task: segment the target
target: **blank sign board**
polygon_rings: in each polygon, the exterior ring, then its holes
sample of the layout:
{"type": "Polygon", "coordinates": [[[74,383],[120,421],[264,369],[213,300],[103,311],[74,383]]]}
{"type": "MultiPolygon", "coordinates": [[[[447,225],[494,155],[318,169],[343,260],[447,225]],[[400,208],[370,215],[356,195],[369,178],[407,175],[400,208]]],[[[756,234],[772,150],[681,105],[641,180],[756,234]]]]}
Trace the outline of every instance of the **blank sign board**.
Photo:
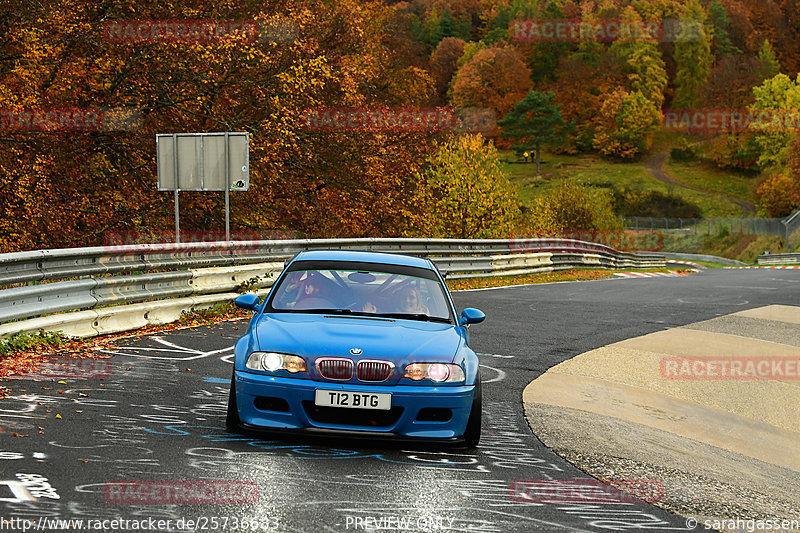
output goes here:
{"type": "Polygon", "coordinates": [[[156,136],[157,152],[158,190],[163,191],[181,190],[186,191],[225,191],[227,181],[230,190],[245,191],[249,189],[249,134],[245,132],[231,132],[227,133],[198,133],[160,134],[156,136]],[[226,177],[226,165],[229,172],[226,177]]]}

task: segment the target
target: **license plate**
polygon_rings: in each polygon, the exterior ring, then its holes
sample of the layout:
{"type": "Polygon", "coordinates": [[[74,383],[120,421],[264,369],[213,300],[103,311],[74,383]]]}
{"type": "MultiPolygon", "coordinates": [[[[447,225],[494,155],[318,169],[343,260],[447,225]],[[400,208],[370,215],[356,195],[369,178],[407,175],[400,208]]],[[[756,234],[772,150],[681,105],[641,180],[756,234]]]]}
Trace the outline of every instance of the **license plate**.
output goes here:
{"type": "Polygon", "coordinates": [[[367,409],[388,410],[391,408],[391,394],[387,393],[365,393],[346,391],[316,390],[315,399],[315,405],[320,406],[367,409]]]}

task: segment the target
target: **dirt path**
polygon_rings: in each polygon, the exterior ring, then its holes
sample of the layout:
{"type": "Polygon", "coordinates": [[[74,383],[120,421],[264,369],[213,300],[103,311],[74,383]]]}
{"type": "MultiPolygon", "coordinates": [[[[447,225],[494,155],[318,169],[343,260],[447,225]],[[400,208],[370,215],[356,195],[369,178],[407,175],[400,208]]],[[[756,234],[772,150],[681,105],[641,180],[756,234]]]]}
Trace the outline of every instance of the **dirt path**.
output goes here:
{"type": "Polygon", "coordinates": [[[644,161],[647,172],[655,179],[669,185],[694,191],[717,196],[727,200],[742,208],[746,217],[752,216],[756,214],[757,210],[755,205],[747,201],[735,197],[698,188],[688,185],[669,175],[665,169],[664,166],[669,156],[669,152],[665,151],[650,156],[644,161]]]}

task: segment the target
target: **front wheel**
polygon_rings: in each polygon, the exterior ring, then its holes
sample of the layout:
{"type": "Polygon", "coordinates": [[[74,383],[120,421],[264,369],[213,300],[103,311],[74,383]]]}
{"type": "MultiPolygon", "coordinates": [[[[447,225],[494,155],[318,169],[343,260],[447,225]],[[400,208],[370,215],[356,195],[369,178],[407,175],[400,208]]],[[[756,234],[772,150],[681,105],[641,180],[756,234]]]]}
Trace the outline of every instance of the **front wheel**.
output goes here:
{"type": "Polygon", "coordinates": [[[238,429],[240,424],[235,387],[235,380],[234,375],[232,375],[227,409],[226,422],[226,428],[232,431],[238,429]]]}
{"type": "Polygon", "coordinates": [[[476,385],[474,397],[469,419],[463,437],[465,446],[471,448],[476,447],[479,443],[481,434],[482,412],[482,398],[480,376],[476,376],[476,385]]]}

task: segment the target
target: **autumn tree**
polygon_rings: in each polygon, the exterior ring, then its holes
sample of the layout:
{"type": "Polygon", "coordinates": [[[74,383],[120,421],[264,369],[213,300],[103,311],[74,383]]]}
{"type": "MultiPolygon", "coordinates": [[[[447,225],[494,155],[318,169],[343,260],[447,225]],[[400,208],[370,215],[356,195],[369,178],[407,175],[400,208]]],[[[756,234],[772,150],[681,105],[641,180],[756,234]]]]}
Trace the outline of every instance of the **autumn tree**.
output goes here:
{"type": "MultiPolygon", "coordinates": [[[[104,22],[132,19],[128,4],[99,4],[83,0],[67,0],[51,5],[29,4],[15,13],[16,22],[3,37],[3,52],[8,61],[0,71],[0,109],[127,108],[135,110],[140,120],[129,128],[97,128],[91,131],[34,132],[6,130],[0,139],[0,203],[10,216],[3,217],[0,239],[3,251],[45,247],[103,244],[106,232],[141,232],[171,228],[173,215],[172,196],[156,191],[154,133],[177,131],[250,131],[251,191],[231,196],[232,229],[259,232],[284,230],[307,236],[404,235],[419,234],[421,217],[415,206],[416,185],[409,179],[425,159],[432,136],[409,133],[342,131],[334,133],[309,131],[305,119],[307,111],[326,106],[379,106],[425,102],[433,82],[424,70],[399,64],[385,45],[386,24],[398,8],[358,0],[248,1],[191,8],[180,4],[136,5],[136,18],[143,20],[247,20],[262,28],[291,21],[288,34],[241,39],[140,41],[133,38],[113,40],[103,33],[104,22]]],[[[223,226],[222,194],[188,192],[181,195],[181,226],[189,231],[215,231],[223,226]]]]}
{"type": "Polygon", "coordinates": [[[653,134],[660,124],[661,114],[654,104],[640,92],[629,93],[623,89],[618,89],[608,97],[601,110],[600,121],[594,140],[594,147],[604,155],[624,159],[630,159],[635,158],[649,149],[653,134]]]}
{"type": "Polygon", "coordinates": [[[592,152],[594,137],[597,129],[602,108],[611,93],[624,84],[626,77],[622,71],[626,66],[616,54],[602,53],[595,64],[587,63],[577,56],[564,60],[558,70],[557,81],[546,85],[547,89],[553,91],[556,96],[555,101],[558,105],[564,121],[573,125],[566,133],[566,141],[557,149],[572,153],[577,151],[592,152]]]}
{"type": "Polygon", "coordinates": [[[436,48],[431,57],[431,74],[435,83],[435,87],[438,97],[438,103],[443,104],[446,102],[446,94],[451,80],[456,72],[458,59],[462,56],[465,44],[463,39],[452,37],[448,37],[443,39],[436,48]]]}
{"type": "MultiPolygon", "coordinates": [[[[628,77],[632,91],[639,91],[660,110],[664,100],[664,92],[668,83],[667,75],[664,62],[657,44],[654,38],[648,37],[627,36],[616,40],[611,46],[611,51],[619,56],[626,62],[628,69],[628,77]]],[[[628,7],[623,14],[623,21],[632,26],[644,23],[633,7],[628,7]]]]}
{"type": "Polygon", "coordinates": [[[759,205],[762,211],[766,216],[777,218],[784,217],[790,214],[795,210],[800,207],[800,182],[796,181],[786,174],[781,172],[772,175],[759,185],[757,192],[759,199],[759,205]]]}
{"type": "Polygon", "coordinates": [[[681,108],[690,108],[697,105],[700,90],[705,84],[708,78],[712,61],[710,42],[711,41],[710,28],[704,25],[707,15],[705,10],[698,0],[689,0],[682,14],[681,25],[676,39],[674,56],[677,70],[675,82],[675,97],[673,103],[674,107],[681,108]]]}
{"type": "Polygon", "coordinates": [[[416,175],[421,186],[430,196],[424,212],[428,213],[426,221],[426,231],[430,236],[446,238],[500,238],[508,236],[519,213],[519,201],[515,192],[502,170],[498,152],[491,144],[485,144],[482,135],[456,136],[441,144],[434,154],[428,158],[425,169],[416,175]]]}
{"type": "Polygon", "coordinates": [[[512,45],[504,44],[481,50],[457,72],[453,88],[452,99],[454,105],[458,107],[478,107],[491,108],[500,116],[507,114],[520,99],[524,98],[531,86],[530,73],[518,51],[512,45]]]}
{"type": "Polygon", "coordinates": [[[800,74],[795,81],[783,74],[778,74],[752,90],[756,100],[750,108],[756,119],[750,126],[750,130],[755,133],[754,139],[759,148],[760,152],[758,163],[762,168],[780,168],[786,163],[787,149],[790,141],[797,136],[797,125],[800,121],[800,74]],[[760,113],[767,110],[764,116],[760,113]]]}
{"type": "Polygon", "coordinates": [[[536,151],[536,171],[538,176],[540,172],[541,151],[542,145],[556,142],[562,138],[565,125],[560,113],[558,106],[554,104],[555,95],[551,92],[543,93],[532,90],[497,124],[503,128],[502,137],[511,138],[514,142],[512,148],[519,154],[530,151],[536,151]]]}

